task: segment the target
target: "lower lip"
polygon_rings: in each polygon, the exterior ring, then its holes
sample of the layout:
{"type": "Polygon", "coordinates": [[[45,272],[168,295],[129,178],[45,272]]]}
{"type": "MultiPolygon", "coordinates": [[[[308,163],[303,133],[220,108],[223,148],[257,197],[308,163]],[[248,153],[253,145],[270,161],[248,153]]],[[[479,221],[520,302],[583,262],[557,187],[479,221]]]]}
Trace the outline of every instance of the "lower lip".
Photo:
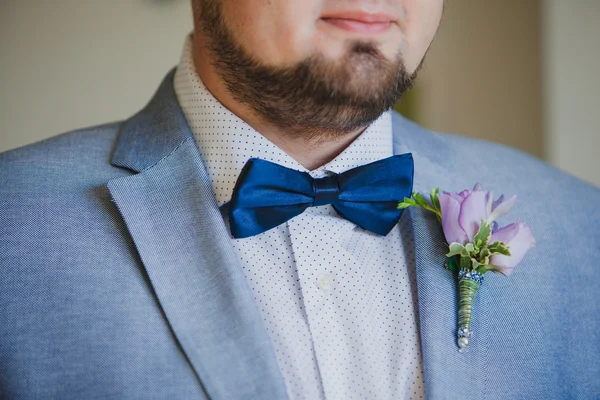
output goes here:
{"type": "Polygon", "coordinates": [[[386,31],[390,28],[392,23],[391,21],[371,22],[367,22],[349,19],[331,18],[325,18],[322,20],[341,29],[351,32],[361,34],[371,34],[373,35],[382,33],[386,31]]]}

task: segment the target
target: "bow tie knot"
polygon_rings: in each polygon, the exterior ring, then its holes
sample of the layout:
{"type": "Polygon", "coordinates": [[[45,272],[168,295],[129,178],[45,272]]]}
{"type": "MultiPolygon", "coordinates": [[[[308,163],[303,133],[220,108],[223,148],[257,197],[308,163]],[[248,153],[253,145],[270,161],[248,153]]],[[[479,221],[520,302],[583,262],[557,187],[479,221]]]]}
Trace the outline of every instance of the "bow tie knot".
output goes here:
{"type": "Polygon", "coordinates": [[[314,190],[314,201],[312,206],[319,206],[324,205],[331,204],[338,200],[339,194],[339,186],[337,176],[338,174],[330,176],[313,180],[314,190]]]}
{"type": "Polygon", "coordinates": [[[397,208],[398,202],[411,195],[414,168],[412,154],[401,154],[358,167],[342,173],[322,178],[313,178],[307,173],[294,170],[264,160],[252,158],[244,166],[236,183],[229,206],[229,215],[231,232],[234,238],[243,238],[259,234],[277,226],[302,213],[307,207],[331,204],[335,211],[342,217],[365,229],[380,235],[387,235],[400,218],[402,211],[397,208]]]}

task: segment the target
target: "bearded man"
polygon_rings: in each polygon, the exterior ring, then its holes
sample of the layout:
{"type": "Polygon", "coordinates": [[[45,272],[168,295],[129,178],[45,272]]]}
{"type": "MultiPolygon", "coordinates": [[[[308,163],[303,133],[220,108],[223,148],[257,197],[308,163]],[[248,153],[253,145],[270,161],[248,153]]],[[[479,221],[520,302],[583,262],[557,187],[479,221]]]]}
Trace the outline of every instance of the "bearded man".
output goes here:
{"type": "Polygon", "coordinates": [[[439,25],[444,0],[192,0],[195,28],[185,42],[180,64],[166,76],[149,105],[128,120],[71,132],[0,155],[0,395],[7,399],[342,399],[510,399],[597,398],[600,391],[600,304],[597,300],[600,191],[533,158],[499,145],[427,131],[389,110],[411,86],[439,25]],[[460,354],[456,345],[457,278],[444,267],[447,244],[435,215],[420,209],[396,210],[399,199],[437,187],[457,192],[478,182],[497,193],[518,194],[520,203],[514,214],[528,222],[538,241],[510,279],[492,275],[476,294],[470,351],[460,354]],[[360,196],[357,201],[345,203],[345,180],[351,180],[360,196]],[[359,199],[373,195],[386,201],[372,205],[359,199]]]}

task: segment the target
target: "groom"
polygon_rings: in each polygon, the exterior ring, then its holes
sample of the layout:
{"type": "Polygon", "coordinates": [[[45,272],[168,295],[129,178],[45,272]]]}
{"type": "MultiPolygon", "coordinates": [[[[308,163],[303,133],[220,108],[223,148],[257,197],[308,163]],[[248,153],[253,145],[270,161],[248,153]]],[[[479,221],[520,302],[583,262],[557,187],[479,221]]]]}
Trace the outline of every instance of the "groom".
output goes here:
{"type": "MultiPolygon", "coordinates": [[[[600,302],[598,296],[600,241],[600,191],[531,157],[499,145],[430,132],[389,111],[411,84],[437,29],[444,0],[407,1],[311,0],[193,0],[195,30],[186,40],[179,66],[168,74],[147,107],[128,120],[69,133],[0,155],[0,398],[15,399],[457,399],[591,399],[600,397],[600,302]],[[456,351],[456,276],[444,267],[447,244],[435,215],[409,208],[383,232],[373,232],[324,201],[291,218],[246,234],[254,222],[236,219],[235,207],[254,193],[236,187],[249,158],[277,163],[274,174],[259,173],[258,178],[275,183],[282,173],[322,182],[352,169],[411,152],[410,165],[385,170],[401,177],[408,191],[427,192],[433,187],[456,192],[481,182],[486,190],[520,196],[513,217],[528,222],[538,242],[509,278],[488,274],[475,299],[470,352],[456,351]]],[[[339,188],[316,185],[317,198],[326,198],[339,188]]]]}

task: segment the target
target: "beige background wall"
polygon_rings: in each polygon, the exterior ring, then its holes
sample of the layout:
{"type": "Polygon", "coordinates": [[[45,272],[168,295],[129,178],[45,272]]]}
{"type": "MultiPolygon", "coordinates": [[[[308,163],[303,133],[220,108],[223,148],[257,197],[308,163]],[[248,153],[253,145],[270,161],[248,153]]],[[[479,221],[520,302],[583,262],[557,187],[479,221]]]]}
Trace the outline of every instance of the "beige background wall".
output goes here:
{"type": "Polygon", "coordinates": [[[448,0],[443,21],[437,36],[429,52],[417,86],[418,122],[434,130],[484,138],[519,148],[539,157],[544,156],[544,138],[542,130],[540,36],[539,0],[448,0]]]}
{"type": "MultiPolygon", "coordinates": [[[[429,55],[416,92],[420,122],[432,129],[485,138],[517,147],[537,156],[545,157],[559,166],[600,186],[600,159],[596,154],[600,146],[599,95],[600,48],[597,44],[600,36],[600,0],[448,0],[445,19],[429,55]]],[[[0,151],[23,145],[72,129],[125,118],[138,110],[145,104],[166,72],[177,63],[185,36],[192,26],[188,0],[0,0],[0,151]]]]}
{"type": "Polygon", "coordinates": [[[188,0],[169,1],[141,0],[0,0],[0,151],[26,144],[72,129],[126,118],[139,110],[147,102],[165,74],[178,62],[185,35],[192,30],[191,12],[188,0]]]}
{"type": "Polygon", "coordinates": [[[543,35],[545,90],[544,103],[548,159],[570,172],[600,186],[600,0],[578,0],[574,1],[556,0],[544,0],[543,17],[543,35]]]}

